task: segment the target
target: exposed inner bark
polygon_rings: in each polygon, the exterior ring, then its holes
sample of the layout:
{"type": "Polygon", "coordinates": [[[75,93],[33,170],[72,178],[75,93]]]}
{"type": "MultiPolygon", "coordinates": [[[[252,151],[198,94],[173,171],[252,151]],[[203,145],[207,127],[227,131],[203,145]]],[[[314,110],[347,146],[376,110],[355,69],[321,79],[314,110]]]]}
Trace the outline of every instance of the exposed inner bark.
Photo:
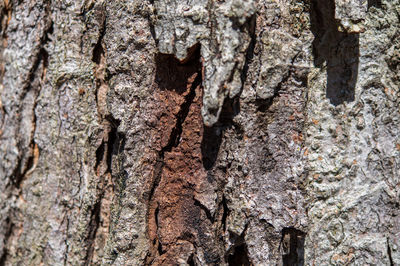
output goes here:
{"type": "Polygon", "coordinates": [[[202,241],[207,226],[204,221],[213,219],[207,209],[194,199],[196,184],[206,179],[207,175],[202,166],[201,141],[203,134],[203,127],[201,115],[202,90],[201,85],[201,65],[198,46],[188,59],[181,62],[168,55],[158,55],[156,59],[157,65],[156,81],[159,87],[159,94],[164,110],[159,119],[159,126],[161,149],[159,153],[159,161],[152,189],[149,199],[150,210],[149,215],[149,232],[150,240],[153,246],[151,254],[148,258],[148,263],[161,264],[167,264],[174,263],[183,256],[189,256],[195,242],[202,241]]]}

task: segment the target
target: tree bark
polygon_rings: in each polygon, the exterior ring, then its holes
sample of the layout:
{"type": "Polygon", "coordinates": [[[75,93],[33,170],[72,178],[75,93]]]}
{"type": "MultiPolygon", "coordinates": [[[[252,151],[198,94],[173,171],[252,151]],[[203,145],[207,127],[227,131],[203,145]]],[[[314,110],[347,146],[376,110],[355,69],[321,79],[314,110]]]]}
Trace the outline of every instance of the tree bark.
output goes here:
{"type": "Polygon", "coordinates": [[[0,2],[1,17],[0,72],[0,265],[359,265],[400,265],[400,96],[400,0],[377,0],[360,1],[330,0],[228,0],[224,1],[202,0],[122,0],[118,1],[90,0],[5,0],[0,2]]]}

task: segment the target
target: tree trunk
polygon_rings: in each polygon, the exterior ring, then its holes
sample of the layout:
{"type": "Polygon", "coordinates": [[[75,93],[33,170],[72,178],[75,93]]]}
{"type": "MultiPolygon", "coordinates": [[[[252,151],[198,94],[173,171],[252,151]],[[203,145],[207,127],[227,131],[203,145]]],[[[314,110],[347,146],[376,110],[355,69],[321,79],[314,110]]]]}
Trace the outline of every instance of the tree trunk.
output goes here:
{"type": "Polygon", "coordinates": [[[400,0],[303,0],[207,0],[121,0],[117,1],[91,0],[5,0],[0,2],[1,17],[0,72],[0,265],[377,265],[400,265],[400,91],[400,0]]]}

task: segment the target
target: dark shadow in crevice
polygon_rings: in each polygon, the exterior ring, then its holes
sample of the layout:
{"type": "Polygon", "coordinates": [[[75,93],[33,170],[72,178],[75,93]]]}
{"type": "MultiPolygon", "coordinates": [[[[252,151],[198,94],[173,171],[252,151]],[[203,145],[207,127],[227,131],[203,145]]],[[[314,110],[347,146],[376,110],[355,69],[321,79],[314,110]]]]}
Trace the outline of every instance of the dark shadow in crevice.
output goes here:
{"type": "Polygon", "coordinates": [[[315,38],[313,43],[314,63],[316,67],[321,67],[326,61],[327,73],[326,96],[332,104],[336,106],[345,102],[350,102],[354,101],[356,84],[358,75],[359,55],[359,34],[355,33],[345,33],[338,30],[338,23],[335,18],[335,5],[334,0],[327,0],[325,1],[311,0],[311,29],[315,38]]]}
{"type": "Polygon", "coordinates": [[[4,222],[3,225],[5,225],[5,230],[3,242],[3,252],[0,258],[0,266],[2,266],[6,265],[7,258],[9,254],[8,247],[8,242],[11,237],[13,230],[15,226],[11,221],[9,217],[7,217],[4,222]]]}
{"type": "Polygon", "coordinates": [[[126,140],[126,136],[123,132],[119,132],[118,129],[120,124],[120,120],[116,119],[111,116],[107,116],[106,118],[110,123],[111,127],[111,131],[109,133],[107,149],[108,149],[107,154],[106,163],[107,161],[107,170],[111,175],[113,179],[113,183],[117,185],[114,189],[116,193],[122,195],[124,192],[126,186],[126,182],[128,175],[127,171],[124,168],[124,164],[125,158],[124,153],[126,140]]]}
{"type": "Polygon", "coordinates": [[[155,57],[156,67],[155,80],[159,89],[164,90],[174,91],[179,94],[181,94],[187,91],[187,84],[189,79],[193,74],[201,72],[200,49],[200,44],[197,44],[187,50],[187,57],[183,60],[178,60],[174,55],[158,53],[155,57]]]}
{"type": "Polygon", "coordinates": [[[245,244],[243,243],[242,245],[236,246],[232,254],[228,256],[228,265],[231,266],[250,266],[251,264],[249,260],[247,248],[245,244]]]}
{"type": "Polygon", "coordinates": [[[282,236],[280,246],[281,251],[282,255],[282,260],[283,266],[291,266],[295,265],[300,266],[304,265],[304,249],[305,233],[292,227],[282,229],[282,236]]]}
{"type": "Polygon", "coordinates": [[[206,170],[210,170],[214,166],[217,159],[223,136],[223,131],[227,128],[234,127],[236,131],[240,135],[244,134],[241,126],[234,122],[233,119],[240,111],[239,98],[229,99],[228,97],[224,102],[220,115],[219,119],[217,123],[211,127],[204,126],[203,139],[202,138],[201,148],[203,165],[206,170]]]}
{"type": "Polygon", "coordinates": [[[92,208],[90,212],[91,212],[90,216],[90,220],[88,228],[88,234],[87,238],[88,248],[85,258],[83,265],[90,265],[92,261],[95,247],[95,243],[97,232],[99,228],[100,224],[101,208],[101,198],[99,198],[92,208]]]}
{"type": "Polygon", "coordinates": [[[245,228],[240,236],[232,232],[230,232],[229,237],[230,237],[230,241],[234,243],[234,246],[230,248],[229,252],[227,254],[226,261],[228,262],[228,266],[248,266],[252,265],[252,264],[248,255],[248,251],[247,246],[245,240],[245,236],[248,226],[248,224],[246,224],[245,228]]]}
{"type": "Polygon", "coordinates": [[[389,259],[390,266],[394,266],[395,265],[393,260],[391,248],[389,242],[389,238],[387,238],[387,252],[389,259]]]}
{"type": "Polygon", "coordinates": [[[227,199],[226,201],[225,195],[223,195],[222,202],[221,202],[223,210],[223,214],[221,219],[221,223],[223,227],[223,232],[227,231],[226,230],[227,217],[229,216],[230,211],[227,204],[227,199]]]}
{"type": "Polygon", "coordinates": [[[368,9],[372,7],[381,8],[382,6],[382,1],[380,0],[368,0],[368,9]]]}
{"type": "Polygon", "coordinates": [[[194,258],[194,254],[191,254],[188,259],[187,261],[187,265],[191,266],[195,266],[194,258]]]}
{"type": "Polygon", "coordinates": [[[249,70],[249,65],[252,61],[254,57],[254,51],[257,39],[256,32],[256,21],[257,17],[255,13],[253,16],[251,16],[245,24],[247,31],[250,36],[250,42],[246,52],[245,62],[243,68],[241,75],[242,89],[246,81],[248,72],[249,70]]]}
{"type": "Polygon", "coordinates": [[[203,161],[203,165],[206,170],[210,170],[214,166],[217,159],[223,136],[223,131],[227,128],[233,127],[240,138],[243,138],[243,130],[241,126],[233,121],[233,119],[240,111],[240,104],[239,99],[246,81],[250,65],[254,57],[254,51],[256,43],[256,21],[257,17],[255,13],[243,25],[234,20],[233,23],[234,27],[241,28],[242,31],[250,35],[250,41],[247,48],[245,56],[245,60],[241,74],[242,88],[236,97],[232,98],[225,98],[218,121],[211,127],[204,126],[203,137],[201,147],[203,161]]]}
{"type": "Polygon", "coordinates": [[[207,219],[211,222],[212,225],[214,222],[215,217],[211,214],[210,210],[205,206],[198,200],[194,197],[193,196],[194,206],[195,206],[199,207],[206,215],[207,219]]]}
{"type": "MultiPolygon", "coordinates": [[[[196,88],[202,84],[202,78],[200,56],[200,45],[196,44],[188,50],[188,54],[187,58],[181,61],[176,58],[172,55],[160,54],[162,53],[156,55],[156,72],[155,77],[158,87],[161,90],[173,91],[181,95],[187,93],[184,97],[184,102],[181,104],[179,112],[175,115],[176,119],[176,124],[170,135],[168,143],[159,153],[159,158],[163,160],[165,152],[170,152],[173,147],[177,147],[179,144],[183,128],[182,127],[185,120],[190,111],[190,107],[196,96],[196,88]],[[188,85],[188,81],[196,75],[189,88],[188,85]]],[[[171,95],[171,102],[173,99],[173,95],[171,95]]]]}

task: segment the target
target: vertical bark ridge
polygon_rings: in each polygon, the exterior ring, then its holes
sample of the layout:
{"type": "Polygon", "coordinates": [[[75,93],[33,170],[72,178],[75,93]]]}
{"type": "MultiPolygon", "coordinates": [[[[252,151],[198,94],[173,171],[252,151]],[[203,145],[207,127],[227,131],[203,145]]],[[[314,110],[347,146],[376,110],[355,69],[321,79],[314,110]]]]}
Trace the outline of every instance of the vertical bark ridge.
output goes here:
{"type": "MultiPolygon", "coordinates": [[[[36,109],[37,101],[41,88],[45,82],[48,63],[48,59],[47,44],[49,40],[49,36],[52,32],[53,28],[53,24],[50,18],[50,5],[48,3],[43,6],[44,12],[41,23],[41,28],[37,38],[37,43],[34,45],[32,53],[32,62],[28,73],[25,78],[21,83],[22,88],[18,95],[19,105],[14,113],[9,115],[15,115],[16,124],[15,129],[16,145],[18,149],[17,162],[11,175],[8,190],[8,204],[17,206],[21,206],[25,202],[22,191],[24,189],[23,182],[32,174],[36,167],[38,162],[40,153],[39,148],[35,141],[36,123],[36,109]],[[30,120],[30,132],[25,136],[21,137],[25,132],[27,125],[25,120],[30,120]]],[[[11,247],[18,240],[23,230],[23,219],[21,209],[17,208],[9,210],[8,217],[7,232],[4,239],[4,248],[0,260],[0,265],[6,265],[11,247]]],[[[6,45],[7,39],[7,26],[11,18],[12,12],[12,2],[5,1],[5,9],[7,14],[6,23],[3,27],[3,44],[6,45]]],[[[1,71],[1,82],[4,76],[4,66],[1,71]]],[[[0,102],[1,109],[3,109],[0,102]]]]}

